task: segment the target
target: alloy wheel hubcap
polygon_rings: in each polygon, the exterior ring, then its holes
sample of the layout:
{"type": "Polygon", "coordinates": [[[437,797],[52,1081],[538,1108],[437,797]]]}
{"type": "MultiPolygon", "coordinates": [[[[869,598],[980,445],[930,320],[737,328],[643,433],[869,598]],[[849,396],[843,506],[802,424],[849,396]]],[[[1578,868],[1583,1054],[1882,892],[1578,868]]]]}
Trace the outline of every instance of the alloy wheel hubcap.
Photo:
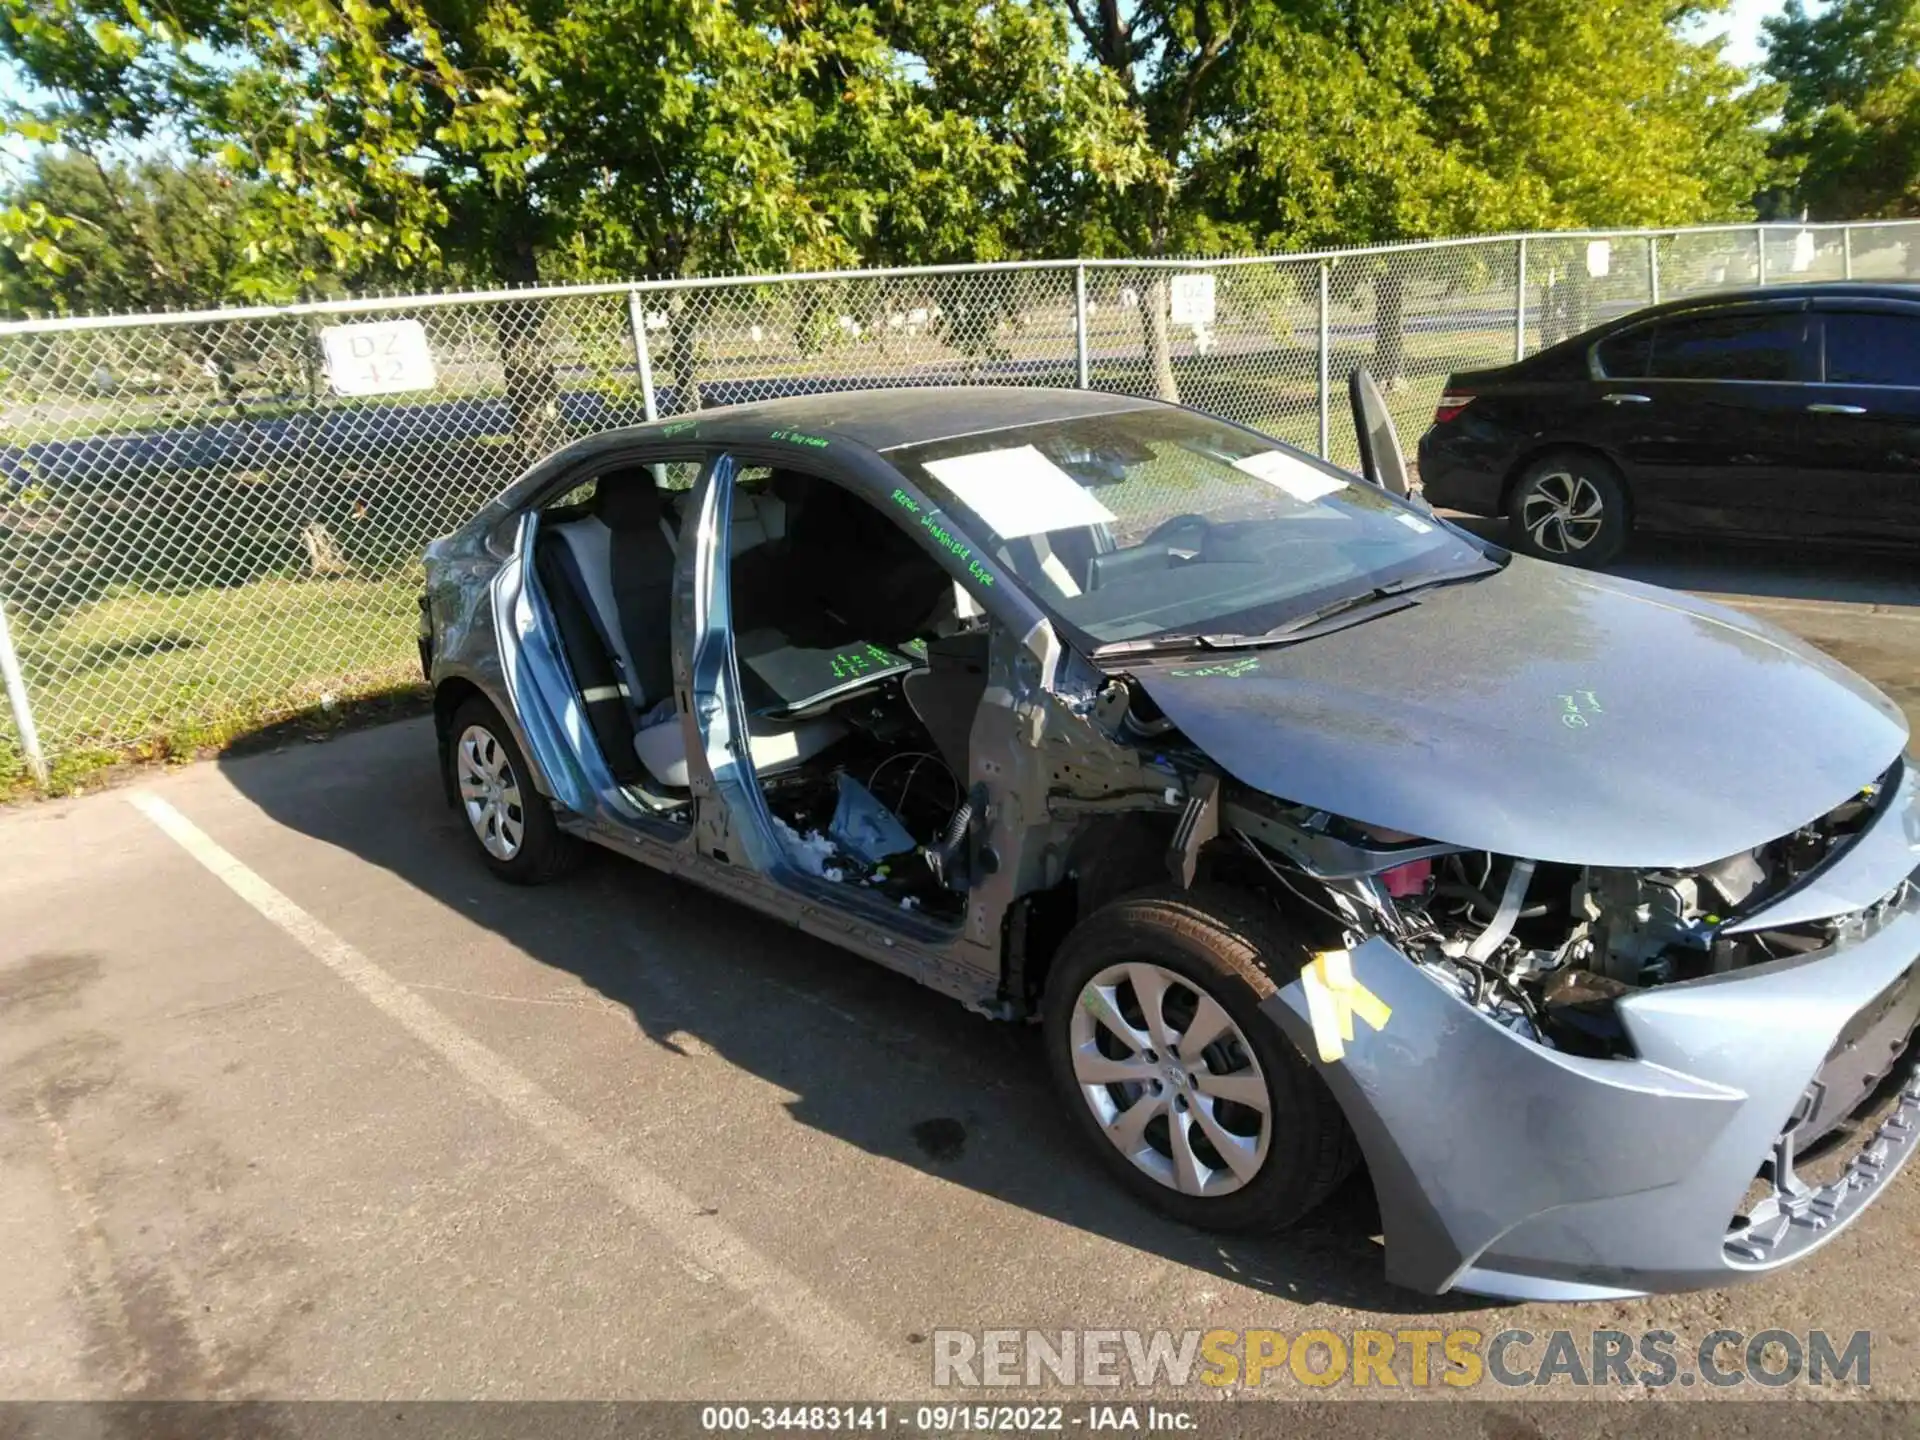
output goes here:
{"type": "Polygon", "coordinates": [[[520,788],[504,747],[494,735],[481,726],[470,726],[460,735],[456,749],[456,777],[460,800],[470,824],[485,850],[497,859],[510,862],[521,850],[524,833],[524,817],[520,788]]]}
{"type": "Polygon", "coordinates": [[[1521,525],[1531,540],[1543,553],[1570,554],[1586,548],[1600,533],[1604,519],[1604,501],[1597,487],[1586,476],[1558,470],[1537,479],[1521,503],[1521,525]]]}
{"type": "Polygon", "coordinates": [[[1137,1167],[1162,1184],[1183,1194],[1212,1197],[1236,1191],[1256,1177],[1266,1157],[1271,1133],[1271,1104],[1264,1075],[1243,1032],[1222,1007],[1190,978],[1150,962],[1135,961],[1106,966],[1083,986],[1069,1029],[1073,1069],[1083,1097],[1109,1141],[1137,1167]]]}

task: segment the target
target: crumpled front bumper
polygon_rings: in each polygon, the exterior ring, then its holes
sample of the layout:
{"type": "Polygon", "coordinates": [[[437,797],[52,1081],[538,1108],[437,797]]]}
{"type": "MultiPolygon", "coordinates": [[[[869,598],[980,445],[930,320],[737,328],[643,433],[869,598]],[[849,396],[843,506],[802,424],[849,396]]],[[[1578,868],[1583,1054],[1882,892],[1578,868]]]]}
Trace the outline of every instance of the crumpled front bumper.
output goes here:
{"type": "MultiPolygon", "coordinates": [[[[1639,992],[1617,1004],[1636,1058],[1595,1060],[1536,1045],[1475,1011],[1382,938],[1351,953],[1353,977],[1391,1008],[1384,1029],[1358,1024],[1341,1060],[1316,1065],[1342,1105],[1366,1156],[1382,1209],[1388,1279],[1429,1293],[1455,1289],[1517,1299],[1592,1299],[1722,1286],[1792,1262],[1833,1237],[1879,1195],[1920,1143],[1920,1078],[1904,1049],[1920,1018],[1920,797],[1912,775],[1878,828],[1897,827],[1860,851],[1860,863],[1885,867],[1891,853],[1904,853],[1908,878],[1841,941],[1820,952],[1639,992]],[[1758,1210],[1745,1204],[1758,1171],[1814,1096],[1824,1067],[1856,1075],[1889,1073],[1891,1061],[1905,1068],[1898,1093],[1874,1134],[1851,1138],[1852,1156],[1824,1186],[1789,1178],[1758,1210]]],[[[1303,983],[1294,980],[1262,1006],[1308,1057],[1317,1054],[1303,983]]]]}

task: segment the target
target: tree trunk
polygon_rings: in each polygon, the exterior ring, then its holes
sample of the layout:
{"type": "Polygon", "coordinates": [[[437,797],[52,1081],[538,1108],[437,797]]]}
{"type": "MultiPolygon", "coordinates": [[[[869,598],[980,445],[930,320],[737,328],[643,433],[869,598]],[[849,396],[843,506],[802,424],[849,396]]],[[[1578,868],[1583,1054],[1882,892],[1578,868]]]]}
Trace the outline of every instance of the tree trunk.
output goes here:
{"type": "Polygon", "coordinates": [[[1177,380],[1172,364],[1169,314],[1170,294],[1165,272],[1156,270],[1145,287],[1142,297],[1142,317],[1146,355],[1154,395],[1161,400],[1178,404],[1180,399],[1177,380]]]}
{"type": "Polygon", "coordinates": [[[703,404],[697,377],[697,332],[691,308],[677,299],[669,312],[669,336],[665,354],[666,365],[675,379],[675,413],[692,413],[701,409],[703,404]]]}
{"type": "Polygon", "coordinates": [[[1371,366],[1375,380],[1383,389],[1400,390],[1406,385],[1404,313],[1404,279],[1391,271],[1382,273],[1375,281],[1375,311],[1374,346],[1371,366]]]}
{"type": "Polygon", "coordinates": [[[1593,278],[1582,265],[1579,269],[1570,271],[1567,289],[1567,336],[1583,332],[1591,326],[1594,294],[1596,288],[1593,278]]]}
{"type": "MultiPolygon", "coordinates": [[[[545,331],[545,301],[503,301],[493,311],[497,353],[502,368],[504,388],[515,436],[528,464],[555,448],[559,417],[559,390],[545,331]]],[[[498,278],[510,284],[536,284],[539,278],[530,217],[523,211],[503,213],[496,229],[495,255],[498,278]]]]}
{"type": "Polygon", "coordinates": [[[351,572],[338,543],[322,519],[327,492],[332,488],[332,468],[319,441],[326,414],[322,404],[324,385],[319,322],[309,321],[298,334],[298,362],[306,387],[306,404],[291,419],[288,428],[292,448],[287,469],[291,471],[300,519],[298,539],[306,551],[310,578],[332,578],[346,575],[351,572]]]}

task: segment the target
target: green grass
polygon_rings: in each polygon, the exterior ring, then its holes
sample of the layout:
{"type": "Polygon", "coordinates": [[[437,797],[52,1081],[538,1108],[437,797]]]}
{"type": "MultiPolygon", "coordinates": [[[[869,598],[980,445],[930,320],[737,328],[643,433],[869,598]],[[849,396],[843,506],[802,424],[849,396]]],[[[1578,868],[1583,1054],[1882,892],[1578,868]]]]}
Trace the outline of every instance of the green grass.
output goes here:
{"type": "MultiPolygon", "coordinates": [[[[180,594],[116,592],[41,630],[17,630],[15,637],[43,749],[50,760],[53,793],[64,793],[101,769],[128,761],[186,758],[307,712],[326,713],[355,701],[415,689],[420,683],[415,638],[419,579],[411,574],[380,580],[289,580],[276,577],[229,589],[203,589],[180,594]]],[[[10,721],[0,721],[0,794],[24,790],[30,781],[10,721]]]]}

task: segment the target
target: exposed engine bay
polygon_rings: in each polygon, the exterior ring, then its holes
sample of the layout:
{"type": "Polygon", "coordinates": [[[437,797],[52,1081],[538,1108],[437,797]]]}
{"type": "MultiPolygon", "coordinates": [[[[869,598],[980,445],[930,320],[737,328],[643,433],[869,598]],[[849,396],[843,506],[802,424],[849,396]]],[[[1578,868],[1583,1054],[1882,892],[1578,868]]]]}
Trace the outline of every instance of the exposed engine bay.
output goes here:
{"type": "MultiPolygon", "coordinates": [[[[1693,870],[1626,870],[1551,864],[1421,843],[1415,837],[1369,829],[1326,815],[1295,811],[1270,817],[1261,843],[1243,830],[1237,837],[1277,884],[1339,924],[1350,942],[1381,932],[1480,1012],[1537,1043],[1597,1057],[1620,1053],[1624,1039],[1611,1002],[1633,991],[1740,969],[1825,948],[1864,918],[1855,914],[1781,928],[1728,932],[1726,927],[1813,875],[1867,825],[1892,789],[1892,771],[1834,810],[1776,841],[1693,870]],[[1386,864],[1367,873],[1336,878],[1287,861],[1313,837],[1386,864]],[[1391,864],[1396,850],[1410,857],[1391,864]]],[[[1898,902],[1903,885],[1883,903],[1898,902]]]]}

